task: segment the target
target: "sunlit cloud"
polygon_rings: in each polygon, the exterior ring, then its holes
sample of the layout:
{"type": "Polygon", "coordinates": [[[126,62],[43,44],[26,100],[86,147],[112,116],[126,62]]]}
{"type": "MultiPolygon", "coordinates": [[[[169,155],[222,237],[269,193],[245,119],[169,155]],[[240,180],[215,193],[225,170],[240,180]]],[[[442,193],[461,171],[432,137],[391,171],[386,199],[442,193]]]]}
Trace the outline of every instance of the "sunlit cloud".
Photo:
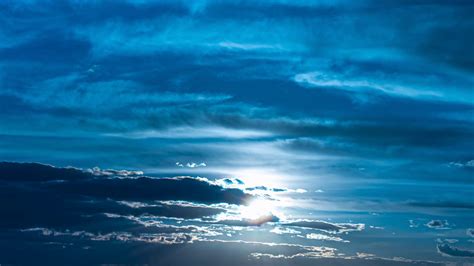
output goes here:
{"type": "Polygon", "coordinates": [[[185,164],[179,162],[175,162],[176,166],[181,167],[194,168],[205,167],[207,166],[206,163],[202,162],[203,163],[197,163],[193,162],[189,163],[189,162],[185,164]]]}
{"type": "Polygon", "coordinates": [[[345,242],[350,242],[348,241],[336,236],[331,236],[320,234],[314,233],[310,233],[312,234],[307,234],[306,237],[308,239],[319,240],[328,241],[345,242]]]}
{"type": "Polygon", "coordinates": [[[338,89],[353,92],[357,92],[362,93],[368,90],[397,96],[426,98],[443,99],[443,95],[439,92],[426,90],[415,89],[393,84],[388,84],[376,83],[365,80],[351,80],[344,77],[331,76],[320,72],[311,72],[307,73],[298,74],[294,77],[294,81],[305,86],[330,89],[338,89]]]}
{"type": "Polygon", "coordinates": [[[186,138],[194,139],[203,138],[230,138],[228,139],[237,138],[259,138],[269,136],[271,136],[271,133],[263,131],[249,130],[245,130],[233,129],[221,127],[175,127],[177,128],[172,128],[160,130],[154,130],[136,131],[128,133],[117,133],[104,134],[107,136],[129,138],[136,139],[159,138],[169,138],[167,139],[186,138]]]}

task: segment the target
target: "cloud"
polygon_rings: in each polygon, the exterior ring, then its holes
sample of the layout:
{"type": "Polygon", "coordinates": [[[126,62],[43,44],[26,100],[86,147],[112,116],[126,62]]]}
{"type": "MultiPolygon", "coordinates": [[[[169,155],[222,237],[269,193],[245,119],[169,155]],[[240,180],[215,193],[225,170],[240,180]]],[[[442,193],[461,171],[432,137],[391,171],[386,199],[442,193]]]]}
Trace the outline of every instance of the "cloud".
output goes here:
{"type": "Polygon", "coordinates": [[[469,228],[466,230],[466,234],[471,237],[474,237],[474,229],[473,228],[469,228]]]}
{"type": "Polygon", "coordinates": [[[144,175],[143,171],[120,170],[111,169],[107,169],[103,170],[98,167],[93,167],[95,168],[83,170],[85,171],[83,172],[90,173],[96,176],[109,176],[128,177],[135,177],[144,175]]]}
{"type": "Polygon", "coordinates": [[[409,221],[409,227],[412,228],[417,228],[421,225],[418,223],[418,221],[411,219],[409,221]]]}
{"type": "Polygon", "coordinates": [[[238,189],[226,189],[203,180],[190,177],[158,178],[139,177],[132,179],[97,179],[84,181],[50,184],[47,187],[52,190],[87,196],[91,196],[105,198],[110,198],[118,200],[178,200],[191,201],[203,203],[215,203],[244,204],[251,199],[251,196],[238,189]]]}
{"type": "Polygon", "coordinates": [[[426,225],[427,227],[435,229],[449,229],[449,223],[445,220],[430,220],[426,225]]]}
{"type": "Polygon", "coordinates": [[[185,164],[179,162],[175,162],[176,166],[181,167],[194,168],[205,167],[207,166],[206,163],[202,162],[203,163],[197,163],[193,162],[189,163],[189,162],[185,164]]]}
{"type": "Polygon", "coordinates": [[[245,191],[249,191],[250,192],[254,191],[259,192],[257,191],[268,192],[281,192],[298,193],[302,194],[308,192],[304,189],[298,189],[280,188],[271,188],[264,186],[258,186],[254,187],[244,187],[245,191]]]}
{"type": "Polygon", "coordinates": [[[270,232],[281,235],[282,234],[300,234],[301,232],[290,228],[277,226],[270,230],[270,232]]]}
{"type": "MultiPolygon", "coordinates": [[[[318,219],[316,210],[337,212],[337,220],[366,219],[366,213],[381,212],[377,219],[407,210],[419,213],[456,211],[452,222],[463,219],[472,208],[471,200],[472,119],[473,25],[471,1],[372,1],[238,1],[152,1],[136,0],[110,1],[8,1],[0,1],[0,147],[0,158],[14,161],[42,161],[57,165],[78,165],[84,169],[22,165],[14,174],[6,168],[0,171],[1,226],[5,228],[47,228],[56,232],[137,233],[131,237],[142,236],[143,230],[158,233],[152,223],[207,223],[213,227],[233,227],[215,223],[217,216],[255,196],[281,197],[282,208],[293,207],[304,216],[291,218],[318,219]],[[176,177],[176,172],[190,172],[211,178],[176,177]],[[322,184],[329,193],[313,193],[322,184]],[[229,176],[238,177],[222,181],[209,181],[229,176]],[[161,178],[142,175],[141,169],[161,178]],[[106,168],[88,168],[99,164],[106,168]]],[[[153,252],[153,259],[129,264],[171,264],[168,254],[199,264],[201,256],[219,265],[220,259],[203,252],[189,252],[197,256],[180,256],[189,246],[164,251],[153,245],[142,248],[135,241],[132,248],[122,241],[118,247],[86,243],[92,249],[78,255],[64,247],[61,258],[92,258],[83,264],[128,264],[123,258],[130,250],[142,260],[153,252]],[[111,261],[94,260],[94,256],[108,256],[111,261]]],[[[312,220],[292,222],[308,227],[285,226],[291,222],[279,215],[281,221],[273,222],[271,215],[255,220],[234,219],[242,225],[262,224],[261,228],[240,226],[240,231],[253,230],[276,239],[310,242],[314,240],[265,232],[274,225],[303,231],[343,232],[361,227],[312,220]]],[[[13,248],[31,254],[31,258],[57,258],[55,248],[40,241],[26,241],[31,249],[8,247],[8,238],[0,246],[6,257],[13,248]]],[[[231,254],[232,263],[239,265],[238,257],[250,262],[242,249],[234,248],[229,252],[208,252],[214,255],[231,254]]],[[[253,252],[291,256],[275,247],[253,252]]],[[[380,252],[397,255],[406,251],[390,245],[380,252]]],[[[80,248],[81,238],[71,241],[48,240],[80,248]]],[[[312,257],[305,253],[294,260],[312,257]]],[[[431,219],[423,218],[420,227],[431,219]]]]}
{"type": "Polygon", "coordinates": [[[451,167],[466,168],[474,168],[474,160],[468,160],[470,161],[462,162],[451,162],[447,165],[451,167]]]}
{"type": "Polygon", "coordinates": [[[259,44],[239,43],[224,41],[225,42],[220,42],[218,45],[222,47],[230,49],[247,50],[266,49],[278,49],[278,47],[273,45],[259,44]]]}
{"type": "Polygon", "coordinates": [[[474,258],[474,251],[465,249],[458,248],[448,244],[438,244],[437,246],[437,250],[441,255],[451,257],[471,258],[474,258]]]}
{"type": "Polygon", "coordinates": [[[34,163],[0,162],[0,179],[3,180],[18,182],[25,181],[36,181],[67,180],[78,180],[91,178],[93,176],[88,172],[84,172],[79,169],[70,167],[68,168],[59,168],[49,165],[34,163]]]}
{"type": "Polygon", "coordinates": [[[59,231],[51,229],[45,228],[32,228],[22,229],[21,232],[35,232],[39,233],[44,236],[61,237],[67,236],[77,238],[88,239],[92,241],[101,241],[140,242],[170,245],[174,244],[193,243],[193,236],[189,234],[182,233],[160,234],[152,234],[154,235],[146,234],[134,235],[130,233],[126,232],[114,232],[103,234],[99,233],[97,234],[89,232],[83,231],[59,231]]]}
{"type": "Polygon", "coordinates": [[[216,203],[223,202],[231,204],[243,204],[252,197],[239,189],[233,188],[224,189],[203,179],[188,177],[160,178],[157,179],[143,176],[143,171],[113,170],[100,170],[100,168],[87,169],[83,171],[76,168],[57,168],[52,166],[34,163],[16,163],[2,162],[0,165],[0,179],[14,181],[41,181],[64,180],[69,182],[48,183],[43,185],[45,189],[50,189],[54,191],[67,192],[72,194],[96,196],[107,198],[114,198],[118,200],[185,200],[209,203],[216,203]],[[98,176],[101,177],[134,177],[134,179],[106,178],[94,178],[98,176]]]}
{"type": "Polygon", "coordinates": [[[252,218],[232,219],[225,219],[217,221],[217,223],[222,224],[233,226],[260,226],[262,225],[270,222],[275,223],[279,221],[280,219],[276,216],[270,213],[266,213],[258,217],[252,218]]]}
{"type": "Polygon", "coordinates": [[[340,233],[354,231],[361,231],[365,229],[365,225],[363,224],[338,223],[331,223],[323,221],[311,220],[301,220],[297,221],[282,223],[282,225],[289,226],[293,226],[298,227],[315,229],[330,233],[340,233]]]}
{"type": "Polygon", "coordinates": [[[317,240],[329,241],[344,242],[350,242],[339,237],[334,236],[322,235],[324,234],[309,233],[311,234],[306,234],[306,238],[308,239],[317,240]]]}
{"type": "MultiPolygon", "coordinates": [[[[176,217],[189,219],[213,216],[225,211],[225,209],[208,205],[213,203],[244,204],[253,197],[236,188],[225,188],[212,183],[206,179],[186,177],[162,178],[157,179],[141,176],[134,176],[130,179],[130,172],[121,170],[83,170],[76,168],[57,168],[52,166],[33,163],[0,163],[0,179],[8,182],[1,182],[0,205],[4,217],[0,222],[0,228],[19,228],[39,226],[72,227],[87,224],[92,221],[103,222],[107,220],[103,213],[115,213],[121,215],[154,215],[158,217],[176,217]],[[204,205],[196,205],[170,204],[160,203],[160,200],[185,201],[204,203],[204,205]]],[[[128,223],[124,220],[124,226],[128,223]]]]}
{"type": "Polygon", "coordinates": [[[312,72],[308,73],[295,74],[294,81],[304,86],[319,88],[324,88],[345,90],[345,91],[362,93],[368,91],[366,90],[404,97],[413,97],[443,99],[443,95],[438,92],[423,90],[419,90],[394,84],[390,84],[376,83],[365,80],[351,80],[344,77],[332,76],[328,76],[327,74],[318,72],[312,72]]]}
{"type": "Polygon", "coordinates": [[[240,139],[250,138],[259,138],[268,136],[272,133],[259,130],[232,129],[219,126],[209,127],[204,126],[204,127],[199,126],[191,127],[190,126],[182,127],[177,127],[159,130],[153,130],[135,131],[124,133],[108,133],[107,136],[127,138],[137,139],[158,138],[172,139],[187,138],[193,139],[206,138],[240,139]]]}
{"type": "Polygon", "coordinates": [[[164,106],[172,104],[177,105],[202,104],[218,103],[231,99],[231,95],[202,93],[179,93],[171,91],[157,90],[151,90],[146,88],[140,83],[135,81],[118,79],[95,81],[96,82],[89,81],[90,73],[86,74],[78,72],[74,72],[69,74],[44,80],[28,89],[29,93],[26,95],[15,90],[4,90],[1,95],[15,96],[20,98],[30,105],[35,107],[62,108],[87,112],[87,109],[92,109],[97,113],[107,113],[122,108],[132,108],[138,106],[160,105],[164,106]]]}

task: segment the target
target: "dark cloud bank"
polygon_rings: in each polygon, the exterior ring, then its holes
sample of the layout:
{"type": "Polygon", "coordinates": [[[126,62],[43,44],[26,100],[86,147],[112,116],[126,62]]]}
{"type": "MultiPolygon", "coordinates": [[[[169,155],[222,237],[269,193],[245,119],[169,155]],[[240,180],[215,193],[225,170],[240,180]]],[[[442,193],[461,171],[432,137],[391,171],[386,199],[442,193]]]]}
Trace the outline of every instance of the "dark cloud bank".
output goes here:
{"type": "Polygon", "coordinates": [[[0,204],[3,214],[0,224],[5,227],[14,228],[52,226],[53,225],[63,227],[72,224],[80,224],[89,218],[83,215],[97,215],[104,212],[115,212],[126,215],[145,214],[162,215],[183,218],[195,218],[218,213],[220,209],[210,208],[188,207],[179,206],[172,209],[168,207],[151,207],[135,209],[122,204],[118,204],[117,201],[124,200],[148,202],[163,200],[186,201],[210,204],[216,203],[243,204],[252,197],[238,189],[227,189],[210,183],[204,180],[189,177],[163,178],[156,179],[147,177],[127,178],[122,178],[94,175],[88,172],[73,168],[56,168],[51,166],[34,163],[14,163],[2,162],[0,166],[1,194],[2,200],[0,204]]]}
{"type": "MultiPolygon", "coordinates": [[[[226,210],[211,204],[246,204],[252,197],[241,190],[221,187],[203,178],[180,177],[170,178],[151,178],[132,172],[132,177],[124,177],[124,171],[107,170],[104,174],[96,169],[92,171],[73,168],[61,168],[35,163],[23,163],[1,162],[0,167],[0,209],[2,216],[0,223],[0,263],[70,264],[125,263],[172,265],[241,265],[252,265],[256,263],[264,265],[312,265],[316,262],[322,265],[339,265],[339,259],[319,258],[315,262],[313,248],[295,244],[268,244],[256,242],[211,240],[204,237],[210,228],[197,225],[170,225],[150,220],[147,225],[140,217],[159,217],[184,221],[203,220],[226,210]],[[300,254],[290,259],[275,258],[264,255],[253,257],[249,254],[265,254],[284,253],[291,251],[300,254]],[[189,202],[189,204],[173,204],[164,202],[189,202]]],[[[304,220],[286,224],[286,226],[306,227],[336,233],[364,229],[360,225],[344,224],[333,224],[326,222],[304,220]]],[[[400,265],[418,263],[414,262],[355,258],[344,260],[344,265],[400,265]]],[[[246,221],[224,221],[222,226],[253,226],[268,222],[278,222],[278,217],[263,217],[263,221],[252,222],[246,221]]]]}

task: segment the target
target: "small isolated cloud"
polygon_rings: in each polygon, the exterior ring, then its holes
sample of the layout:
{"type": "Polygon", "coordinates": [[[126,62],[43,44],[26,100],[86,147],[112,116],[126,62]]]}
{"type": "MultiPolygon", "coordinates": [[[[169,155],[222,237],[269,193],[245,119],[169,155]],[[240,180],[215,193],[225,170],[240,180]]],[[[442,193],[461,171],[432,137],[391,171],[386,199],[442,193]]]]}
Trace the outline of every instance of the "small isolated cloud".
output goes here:
{"type": "Polygon", "coordinates": [[[449,229],[449,223],[445,220],[431,220],[425,225],[428,227],[434,229],[449,229]]]}
{"type": "Polygon", "coordinates": [[[306,234],[306,238],[308,239],[317,240],[328,241],[345,242],[350,242],[347,240],[345,240],[339,237],[333,236],[323,235],[325,234],[309,233],[311,234],[306,234]]]}
{"type": "Polygon", "coordinates": [[[307,191],[307,190],[299,188],[298,189],[280,188],[272,188],[264,186],[258,186],[254,187],[249,187],[244,189],[247,191],[255,191],[274,192],[280,192],[297,193],[306,193],[307,191]]]}
{"type": "Polygon", "coordinates": [[[265,44],[247,43],[241,43],[226,41],[218,43],[219,46],[224,48],[236,50],[246,50],[244,51],[253,50],[272,49],[280,49],[280,47],[278,46],[265,44]]]}
{"type": "Polygon", "coordinates": [[[330,233],[340,233],[354,231],[361,231],[365,229],[365,224],[338,223],[332,223],[323,221],[305,220],[297,220],[299,221],[289,222],[281,225],[292,226],[314,229],[330,233]]]}
{"type": "Polygon", "coordinates": [[[416,221],[412,219],[410,219],[409,222],[409,227],[412,228],[418,228],[420,224],[416,221]]]}
{"type": "Polygon", "coordinates": [[[471,237],[474,237],[474,228],[469,228],[466,230],[466,234],[471,237]]]}
{"type": "Polygon", "coordinates": [[[120,170],[110,169],[105,169],[103,170],[98,167],[93,167],[95,168],[83,170],[85,171],[83,172],[90,173],[95,176],[107,176],[126,177],[134,177],[141,176],[145,173],[142,171],[120,170]]]}
{"type": "Polygon", "coordinates": [[[444,243],[446,244],[438,244],[437,246],[437,250],[441,255],[451,257],[453,257],[474,258],[474,251],[472,250],[464,249],[455,247],[451,245],[444,243]]]}
{"type": "Polygon", "coordinates": [[[470,161],[462,162],[451,162],[447,165],[450,167],[465,168],[474,168],[474,160],[468,160],[470,161]]]}
{"type": "Polygon", "coordinates": [[[294,76],[293,80],[299,84],[306,87],[323,88],[338,89],[351,92],[362,92],[373,91],[396,96],[411,97],[413,98],[418,97],[434,98],[443,96],[437,92],[428,90],[417,89],[395,84],[388,83],[384,81],[370,81],[366,79],[359,79],[336,74],[315,71],[315,72],[300,73],[294,76]]]}
{"type": "Polygon", "coordinates": [[[270,231],[271,233],[280,234],[278,235],[285,234],[300,234],[301,232],[290,228],[277,226],[271,230],[270,231]]]}
{"type": "Polygon", "coordinates": [[[181,167],[193,168],[206,167],[207,165],[206,163],[202,162],[201,163],[189,162],[185,164],[179,162],[175,162],[176,166],[181,167]]]}
{"type": "Polygon", "coordinates": [[[271,213],[267,213],[255,218],[230,219],[226,220],[227,219],[221,220],[220,220],[216,223],[223,224],[233,226],[260,226],[267,223],[272,222],[274,223],[279,221],[280,219],[276,216],[271,213]]]}
{"type": "Polygon", "coordinates": [[[241,179],[235,178],[223,178],[225,179],[220,179],[215,182],[226,184],[224,185],[235,185],[240,186],[245,184],[241,179]]]}

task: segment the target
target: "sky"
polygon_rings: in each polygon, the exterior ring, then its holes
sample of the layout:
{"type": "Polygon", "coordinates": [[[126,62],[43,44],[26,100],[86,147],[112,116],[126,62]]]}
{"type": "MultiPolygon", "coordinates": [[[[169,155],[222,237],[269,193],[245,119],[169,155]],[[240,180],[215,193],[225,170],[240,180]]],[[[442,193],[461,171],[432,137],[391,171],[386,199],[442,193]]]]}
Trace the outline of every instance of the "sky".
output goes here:
{"type": "Polygon", "coordinates": [[[273,265],[474,265],[474,2],[466,0],[359,0],[166,1],[124,0],[113,1],[69,0],[0,0],[0,200],[0,264],[273,265]]]}

